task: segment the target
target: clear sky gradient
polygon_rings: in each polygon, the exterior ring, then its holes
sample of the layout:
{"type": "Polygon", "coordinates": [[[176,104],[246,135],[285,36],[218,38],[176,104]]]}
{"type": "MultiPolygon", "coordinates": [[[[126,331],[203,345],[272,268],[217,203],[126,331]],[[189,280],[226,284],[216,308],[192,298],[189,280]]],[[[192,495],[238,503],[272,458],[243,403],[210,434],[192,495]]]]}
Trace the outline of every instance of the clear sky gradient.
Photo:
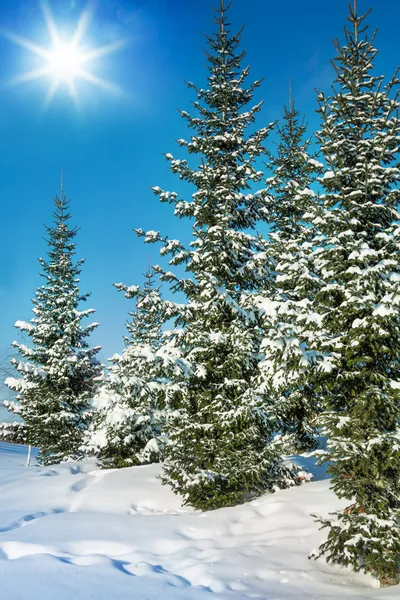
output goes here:
{"type": "MultiPolygon", "coordinates": [[[[184,79],[204,86],[206,74],[202,32],[213,32],[211,0],[99,0],[90,5],[94,15],[85,37],[86,43],[94,48],[126,37],[129,41],[122,49],[93,63],[93,72],[121,87],[123,94],[112,93],[86,84],[78,84],[79,108],[75,107],[65,88],[60,88],[46,111],[43,107],[49,81],[44,79],[12,87],[5,84],[13,77],[35,67],[34,56],[5,37],[0,37],[0,186],[1,209],[0,228],[0,350],[5,351],[18,334],[13,328],[14,321],[31,319],[31,299],[37,286],[42,283],[37,258],[46,252],[43,223],[51,223],[52,198],[59,190],[60,169],[64,169],[65,191],[72,201],[73,224],[80,227],[77,243],[77,256],[86,258],[81,279],[83,292],[92,291],[90,305],[97,310],[95,318],[101,325],[92,337],[92,342],[103,346],[102,360],[122,349],[125,319],[133,304],[112,286],[112,282],[141,283],[150,251],[153,264],[159,262],[156,247],[144,244],[132,231],[133,227],[160,230],[175,238],[188,239],[191,224],[174,219],[171,206],[160,204],[149,188],[156,185],[170,190],[179,189],[177,179],[169,171],[163,153],[181,154],[174,140],[187,136],[187,129],[176,108],[189,110],[194,94],[185,88],[184,79]]],[[[266,77],[256,99],[266,100],[258,124],[263,126],[281,116],[291,78],[297,107],[306,114],[312,130],[318,125],[315,87],[326,91],[333,79],[333,70],[328,61],[335,55],[331,39],[341,37],[347,14],[347,0],[234,0],[230,19],[237,29],[244,23],[243,44],[254,78],[266,77]]],[[[400,60],[399,37],[400,3],[396,0],[359,0],[360,11],[373,7],[369,21],[372,28],[379,27],[376,44],[380,51],[376,64],[378,72],[391,76],[400,60]]],[[[25,37],[44,47],[50,44],[38,2],[34,0],[1,0],[0,21],[3,29],[25,37]]],[[[57,25],[67,36],[88,4],[81,0],[52,0],[50,4],[57,25]]]]}

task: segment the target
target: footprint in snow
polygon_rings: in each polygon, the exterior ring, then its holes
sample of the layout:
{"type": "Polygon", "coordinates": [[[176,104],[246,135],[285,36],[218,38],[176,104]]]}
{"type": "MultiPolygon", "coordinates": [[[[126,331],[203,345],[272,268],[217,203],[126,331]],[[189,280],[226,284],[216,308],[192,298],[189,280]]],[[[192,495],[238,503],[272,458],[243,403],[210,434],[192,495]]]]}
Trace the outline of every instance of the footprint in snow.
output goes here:
{"type": "Polygon", "coordinates": [[[42,512],[34,513],[26,515],[7,526],[0,529],[0,533],[9,532],[20,528],[32,523],[37,520],[40,519],[65,512],[63,509],[54,509],[48,512],[42,512]]]}

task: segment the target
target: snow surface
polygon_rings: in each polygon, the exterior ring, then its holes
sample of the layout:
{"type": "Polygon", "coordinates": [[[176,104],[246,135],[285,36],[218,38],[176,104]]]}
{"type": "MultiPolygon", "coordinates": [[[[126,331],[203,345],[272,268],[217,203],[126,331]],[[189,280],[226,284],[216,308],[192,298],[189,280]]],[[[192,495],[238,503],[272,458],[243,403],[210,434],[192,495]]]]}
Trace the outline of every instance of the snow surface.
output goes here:
{"type": "MultiPolygon", "coordinates": [[[[5,600],[197,600],[258,598],[265,600],[297,599],[334,600],[345,598],[356,600],[379,599],[390,600],[399,599],[400,587],[378,590],[372,578],[318,561],[308,560],[307,555],[324,538],[309,513],[326,513],[341,505],[332,493],[321,469],[314,472],[318,481],[263,497],[241,506],[202,513],[181,507],[179,498],[159,482],[160,467],[156,465],[105,471],[99,470],[93,460],[42,468],[35,466],[25,468],[27,448],[0,443],[0,598],[5,600]]],[[[311,459],[303,458],[301,464],[309,468],[311,459]]]]}

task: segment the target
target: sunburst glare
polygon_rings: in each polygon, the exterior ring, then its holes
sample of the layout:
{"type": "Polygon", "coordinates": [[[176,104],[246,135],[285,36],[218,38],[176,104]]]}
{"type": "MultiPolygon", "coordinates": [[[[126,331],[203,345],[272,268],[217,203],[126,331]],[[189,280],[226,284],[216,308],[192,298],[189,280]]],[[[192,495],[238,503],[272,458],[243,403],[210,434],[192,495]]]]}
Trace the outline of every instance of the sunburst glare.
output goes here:
{"type": "Polygon", "coordinates": [[[83,80],[95,86],[114,92],[121,92],[120,88],[116,85],[95,75],[90,69],[91,64],[103,56],[119,49],[125,43],[123,39],[102,47],[90,49],[83,45],[84,38],[91,15],[90,11],[82,12],[72,37],[68,40],[63,39],[57,27],[49,8],[45,3],[41,5],[43,15],[52,44],[47,48],[14,34],[7,32],[3,33],[10,40],[39,57],[43,61],[40,66],[16,77],[9,83],[13,85],[42,78],[48,78],[50,82],[46,100],[46,106],[50,102],[54,95],[61,86],[65,86],[73,100],[78,104],[78,97],[76,85],[77,80],[83,80]]]}

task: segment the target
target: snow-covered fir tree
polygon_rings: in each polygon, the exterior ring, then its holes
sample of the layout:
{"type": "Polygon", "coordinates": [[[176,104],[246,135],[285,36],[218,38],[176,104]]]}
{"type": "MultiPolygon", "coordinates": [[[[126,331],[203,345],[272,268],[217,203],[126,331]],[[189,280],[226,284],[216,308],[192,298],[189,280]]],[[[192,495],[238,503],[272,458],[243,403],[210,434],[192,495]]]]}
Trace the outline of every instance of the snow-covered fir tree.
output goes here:
{"type": "Polygon", "coordinates": [[[319,520],[328,530],[328,537],[316,553],[332,561],[374,574],[382,584],[398,583],[400,550],[400,441],[399,437],[400,407],[400,215],[398,211],[400,171],[398,165],[400,130],[397,72],[385,85],[384,77],[373,75],[373,65],[377,52],[374,46],[374,36],[370,39],[365,21],[366,15],[359,17],[356,6],[350,6],[349,24],[344,44],[336,43],[337,55],[333,63],[336,73],[336,89],[331,97],[318,96],[322,127],[318,134],[327,169],[323,176],[325,217],[318,225],[321,231],[321,246],[316,253],[316,264],[326,283],[316,295],[315,308],[319,314],[326,337],[322,338],[320,349],[326,356],[318,371],[317,384],[326,404],[321,424],[328,438],[327,456],[333,491],[350,502],[347,507],[319,520]]]}
{"type": "MultiPolygon", "coordinates": [[[[82,295],[79,289],[79,277],[84,260],[74,262],[76,229],[69,226],[69,202],[62,189],[60,196],[54,199],[54,227],[47,227],[47,242],[49,247],[47,259],[39,259],[42,270],[41,275],[45,281],[37,290],[33,302],[33,317],[30,322],[17,321],[14,326],[26,335],[32,343],[13,342],[21,357],[12,361],[20,377],[6,379],[5,384],[17,394],[16,401],[5,401],[6,408],[23,418],[26,434],[26,442],[39,448],[38,460],[43,464],[57,463],[63,460],[81,458],[80,449],[83,435],[89,424],[96,377],[102,372],[97,357],[100,347],[89,347],[88,337],[98,324],[94,323],[84,326],[82,321],[94,313],[94,309],[80,310],[81,303],[87,300],[89,294],[82,295]]],[[[22,430],[17,426],[16,434],[22,430]]]]}
{"type": "Polygon", "coordinates": [[[265,240],[256,233],[257,225],[267,219],[268,190],[252,191],[263,178],[263,173],[257,169],[257,160],[265,154],[264,142],[272,126],[254,130],[254,123],[262,103],[248,108],[259,82],[246,84],[250,68],[240,68],[244,54],[239,48],[241,36],[231,32],[227,17],[228,6],[222,0],[216,18],[218,32],[208,38],[208,85],[205,89],[188,84],[198,94],[194,106],[197,116],[181,113],[193,132],[189,141],[178,140],[179,145],[198,160],[197,166],[191,167],[186,159],[179,160],[167,153],[172,171],[195,189],[191,200],[182,200],[177,193],[153,188],[160,201],[174,204],[176,217],[193,219],[191,248],[186,249],[179,241],[163,238],[157,231],[137,232],[149,242],[163,242],[161,254],[170,256],[170,265],[185,267],[186,275],[182,277],[170,272],[161,274],[161,278],[172,283],[172,291],[185,293],[185,304],[175,304],[176,326],[167,339],[190,365],[188,370],[177,370],[171,380],[168,391],[170,444],[166,450],[163,481],[184,497],[185,503],[201,509],[210,509],[239,503],[247,497],[292,484],[296,474],[281,461],[279,444],[275,443],[276,417],[266,398],[256,390],[261,334],[257,315],[246,307],[247,297],[261,288],[266,289],[270,274],[265,252],[265,240]]]}
{"type": "Polygon", "coordinates": [[[150,268],[145,277],[145,285],[141,291],[137,286],[128,287],[122,284],[115,285],[129,298],[136,297],[136,310],[130,313],[130,318],[126,325],[129,334],[124,338],[125,348],[121,355],[116,354],[110,359],[111,365],[108,374],[103,374],[103,382],[94,399],[96,415],[91,428],[87,433],[85,446],[88,452],[96,455],[104,466],[110,468],[124,467],[160,461],[163,457],[164,447],[167,439],[165,432],[165,404],[163,387],[159,380],[160,360],[157,354],[161,344],[164,308],[158,288],[154,287],[154,280],[150,268]]]}
{"type": "MultiPolygon", "coordinates": [[[[314,389],[309,382],[309,371],[315,357],[313,349],[315,336],[320,323],[312,318],[312,299],[320,283],[312,268],[313,239],[315,230],[310,221],[316,217],[318,206],[316,193],[311,189],[323,166],[310,151],[311,138],[306,137],[307,126],[294,105],[291,90],[289,106],[284,108],[283,125],[277,127],[278,139],[276,153],[269,152],[269,166],[274,172],[267,182],[271,193],[270,215],[271,225],[269,233],[270,244],[268,254],[275,264],[276,278],[273,294],[269,290],[269,297],[276,299],[269,310],[264,310],[263,324],[265,336],[262,346],[264,357],[260,364],[260,385],[265,394],[276,397],[281,432],[285,437],[286,450],[294,452],[314,449],[317,444],[317,429],[315,425],[316,402],[314,389]]],[[[260,309],[266,304],[261,295],[260,309]]]]}
{"type": "MultiPolygon", "coordinates": [[[[16,444],[27,444],[27,429],[23,422],[15,421],[13,422],[4,422],[0,423],[0,441],[9,441],[16,444]]],[[[2,404],[6,405],[7,400],[2,404]]]]}

